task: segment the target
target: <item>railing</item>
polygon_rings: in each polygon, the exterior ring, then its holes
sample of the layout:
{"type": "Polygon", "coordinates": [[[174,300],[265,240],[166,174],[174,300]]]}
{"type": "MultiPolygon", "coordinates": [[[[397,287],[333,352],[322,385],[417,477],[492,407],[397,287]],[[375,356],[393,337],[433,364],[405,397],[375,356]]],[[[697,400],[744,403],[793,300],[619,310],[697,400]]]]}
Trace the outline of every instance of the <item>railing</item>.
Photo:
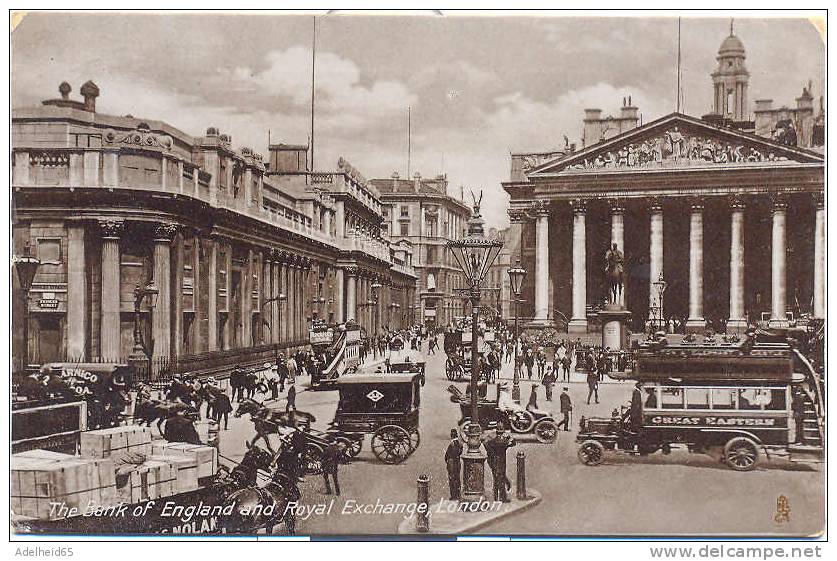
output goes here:
{"type": "MultiPolygon", "coordinates": [[[[307,338],[302,340],[271,344],[186,355],[160,356],[134,363],[127,357],[110,358],[106,357],[96,357],[82,359],[72,358],[50,361],[55,362],[77,363],[81,362],[92,363],[102,363],[135,364],[135,377],[136,381],[167,382],[177,375],[196,375],[202,377],[226,377],[235,366],[248,367],[267,362],[273,362],[279,352],[309,346],[307,338]]],[[[16,358],[12,360],[16,364],[22,362],[16,358]]]]}

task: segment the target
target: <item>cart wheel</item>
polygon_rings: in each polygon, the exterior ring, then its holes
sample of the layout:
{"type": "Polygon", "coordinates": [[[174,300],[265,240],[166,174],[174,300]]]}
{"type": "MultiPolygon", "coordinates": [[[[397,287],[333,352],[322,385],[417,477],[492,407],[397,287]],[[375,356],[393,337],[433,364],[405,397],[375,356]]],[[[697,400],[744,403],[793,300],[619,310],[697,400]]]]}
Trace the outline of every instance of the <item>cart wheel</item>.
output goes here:
{"type": "Polygon", "coordinates": [[[306,447],[303,457],[304,471],[305,475],[316,475],[322,473],[322,463],[323,449],[318,445],[309,443],[306,447]]]}
{"type": "Polygon", "coordinates": [[[724,448],[724,453],[723,457],[727,465],[732,469],[738,471],[749,471],[755,468],[758,457],[758,449],[757,444],[750,439],[745,437],[735,437],[728,441],[724,448]]]}
{"type": "Polygon", "coordinates": [[[590,466],[595,466],[601,464],[604,460],[605,451],[603,445],[597,441],[591,440],[583,442],[580,446],[577,455],[580,461],[584,464],[590,466]]]}
{"type": "Polygon", "coordinates": [[[455,371],[454,366],[451,360],[447,358],[445,368],[446,376],[449,381],[454,381],[457,377],[455,371]]]}
{"type": "Polygon", "coordinates": [[[518,411],[509,415],[509,423],[513,431],[519,433],[528,433],[534,425],[534,416],[528,411],[518,411]]]}
{"type": "Polygon", "coordinates": [[[379,460],[387,464],[397,464],[402,462],[411,452],[411,441],[410,434],[402,427],[395,425],[386,425],[375,431],[371,441],[372,451],[379,460]]]}
{"type": "Polygon", "coordinates": [[[553,421],[545,419],[537,423],[534,428],[534,433],[539,442],[544,443],[555,443],[558,437],[558,425],[553,421]]]}
{"type": "Polygon", "coordinates": [[[419,446],[421,441],[420,436],[418,429],[417,428],[414,432],[410,433],[411,449],[411,453],[416,450],[419,446]]]}

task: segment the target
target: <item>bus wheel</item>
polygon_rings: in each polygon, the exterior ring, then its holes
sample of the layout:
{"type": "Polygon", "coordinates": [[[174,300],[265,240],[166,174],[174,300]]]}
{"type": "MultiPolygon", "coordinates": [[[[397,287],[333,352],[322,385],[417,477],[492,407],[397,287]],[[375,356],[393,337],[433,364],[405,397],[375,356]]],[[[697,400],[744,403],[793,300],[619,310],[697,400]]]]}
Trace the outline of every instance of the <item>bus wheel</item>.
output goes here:
{"type": "Polygon", "coordinates": [[[590,466],[595,466],[601,464],[604,460],[605,451],[603,445],[597,441],[589,440],[581,444],[577,453],[579,460],[584,464],[590,466]]]}
{"type": "Polygon", "coordinates": [[[725,444],[723,458],[725,463],[732,469],[738,471],[749,471],[755,468],[758,457],[758,448],[755,442],[748,438],[744,437],[734,437],[725,444]]]}

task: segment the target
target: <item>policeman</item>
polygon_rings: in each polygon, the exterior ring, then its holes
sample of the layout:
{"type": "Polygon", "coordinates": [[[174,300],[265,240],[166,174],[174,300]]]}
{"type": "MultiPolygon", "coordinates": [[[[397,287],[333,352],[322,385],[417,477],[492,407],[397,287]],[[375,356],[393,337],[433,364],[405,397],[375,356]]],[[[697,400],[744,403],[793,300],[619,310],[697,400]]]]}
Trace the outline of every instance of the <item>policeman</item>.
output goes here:
{"type": "Polygon", "coordinates": [[[449,483],[450,500],[459,500],[461,495],[461,456],[463,451],[463,447],[456,429],[450,429],[450,436],[451,440],[448,446],[445,455],[445,459],[449,483]]]}
{"type": "Polygon", "coordinates": [[[561,414],[564,416],[558,424],[558,429],[563,425],[565,431],[570,431],[570,415],[573,409],[573,403],[569,395],[570,388],[565,386],[559,397],[561,404],[561,414]]]}
{"type": "Polygon", "coordinates": [[[508,491],[511,487],[511,483],[506,474],[506,452],[508,448],[515,445],[515,441],[510,435],[506,433],[504,427],[498,427],[496,436],[487,440],[485,443],[489,464],[492,468],[493,484],[493,495],[495,501],[509,502],[508,491]]]}

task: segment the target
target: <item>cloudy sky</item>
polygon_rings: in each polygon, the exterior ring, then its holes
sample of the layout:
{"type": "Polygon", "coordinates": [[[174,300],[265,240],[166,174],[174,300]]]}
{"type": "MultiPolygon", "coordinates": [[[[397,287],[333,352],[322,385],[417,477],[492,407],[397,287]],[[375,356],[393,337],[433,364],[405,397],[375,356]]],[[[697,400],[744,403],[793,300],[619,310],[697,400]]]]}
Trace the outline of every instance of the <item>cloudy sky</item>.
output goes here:
{"type": "MultiPolygon", "coordinates": [[[[506,225],[506,197],[499,184],[509,176],[509,151],[546,150],[563,145],[563,134],[580,144],[583,108],[596,107],[617,114],[623,96],[630,94],[646,122],[673,111],[676,97],[677,19],[544,16],[526,17],[426,16],[379,17],[334,14],[317,17],[317,61],[316,168],[333,169],[342,154],[367,177],[389,177],[394,170],[406,174],[406,112],[412,107],[412,170],[426,176],[446,172],[453,188],[485,189],[484,212],[492,225],[506,225]]],[[[57,85],[65,79],[73,86],[73,98],[84,81],[91,79],[100,86],[99,111],[163,120],[195,136],[211,125],[233,135],[233,143],[266,153],[268,128],[273,142],[307,143],[309,125],[312,16],[256,14],[29,14],[12,34],[12,105],[17,108],[58,96],[57,85]]],[[[794,105],[804,83],[812,79],[816,98],[824,89],[824,47],[818,31],[804,19],[735,19],[735,32],[746,46],[751,99],[772,98],[775,105],[794,105]]],[[[686,18],[682,22],[683,112],[699,116],[711,109],[711,78],[718,47],[729,31],[729,18],[686,18]]]]}

